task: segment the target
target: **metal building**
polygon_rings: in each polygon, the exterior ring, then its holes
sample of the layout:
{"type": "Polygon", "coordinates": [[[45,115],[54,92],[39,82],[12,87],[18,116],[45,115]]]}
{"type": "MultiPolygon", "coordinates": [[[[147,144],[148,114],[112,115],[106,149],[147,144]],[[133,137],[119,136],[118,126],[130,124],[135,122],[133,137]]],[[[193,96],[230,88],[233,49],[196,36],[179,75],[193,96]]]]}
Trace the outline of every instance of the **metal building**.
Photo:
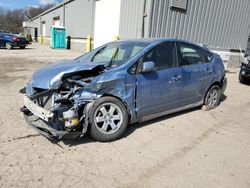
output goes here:
{"type": "Polygon", "coordinates": [[[66,35],[71,36],[72,48],[75,49],[84,50],[86,43],[86,39],[88,34],[92,37],[93,30],[92,26],[94,21],[94,1],[90,0],[68,0],[48,10],[26,22],[22,23],[25,29],[25,34],[31,34],[34,40],[38,40],[39,36],[45,41],[41,42],[45,44],[50,44],[51,34],[50,30],[52,26],[62,27],[66,27],[66,35]]]}
{"type": "Polygon", "coordinates": [[[91,38],[95,47],[112,40],[116,37],[123,39],[146,37],[174,38],[178,38],[206,45],[210,48],[221,50],[246,50],[247,46],[248,37],[250,33],[250,0],[68,0],[55,7],[24,23],[26,32],[31,32],[33,37],[44,36],[49,44],[50,36],[50,28],[52,25],[65,26],[67,35],[71,36],[72,48],[84,50],[86,45],[86,39],[89,34],[91,38]]]}

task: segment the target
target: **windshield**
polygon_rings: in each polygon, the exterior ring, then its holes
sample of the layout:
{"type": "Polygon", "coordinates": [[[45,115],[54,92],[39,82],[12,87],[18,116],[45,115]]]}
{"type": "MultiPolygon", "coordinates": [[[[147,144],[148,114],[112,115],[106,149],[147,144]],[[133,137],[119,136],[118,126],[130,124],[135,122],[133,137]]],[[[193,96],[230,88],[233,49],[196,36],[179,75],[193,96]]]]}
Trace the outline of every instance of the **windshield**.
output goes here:
{"type": "Polygon", "coordinates": [[[93,50],[93,51],[82,56],[78,58],[77,59],[77,60],[82,61],[90,61],[96,63],[100,63],[104,64],[108,67],[115,67],[119,66],[123,64],[133,57],[139,52],[146,47],[146,46],[150,44],[146,42],[114,42],[106,45],[98,49],[93,50]]]}

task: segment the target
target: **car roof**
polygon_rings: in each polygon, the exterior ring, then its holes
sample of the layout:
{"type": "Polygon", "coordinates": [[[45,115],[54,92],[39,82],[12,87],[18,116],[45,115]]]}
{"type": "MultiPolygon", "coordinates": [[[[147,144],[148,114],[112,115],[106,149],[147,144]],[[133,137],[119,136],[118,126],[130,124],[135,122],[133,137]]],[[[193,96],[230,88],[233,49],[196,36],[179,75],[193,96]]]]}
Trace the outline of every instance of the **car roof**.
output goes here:
{"type": "Polygon", "coordinates": [[[0,32],[2,34],[9,36],[17,36],[17,35],[12,33],[0,32]]]}
{"type": "Polygon", "coordinates": [[[142,42],[154,44],[153,43],[169,42],[181,42],[193,45],[194,46],[205,49],[205,50],[210,51],[205,47],[203,46],[205,45],[199,44],[199,45],[185,40],[173,38],[139,38],[137,39],[120,40],[116,41],[119,42],[142,42]]]}

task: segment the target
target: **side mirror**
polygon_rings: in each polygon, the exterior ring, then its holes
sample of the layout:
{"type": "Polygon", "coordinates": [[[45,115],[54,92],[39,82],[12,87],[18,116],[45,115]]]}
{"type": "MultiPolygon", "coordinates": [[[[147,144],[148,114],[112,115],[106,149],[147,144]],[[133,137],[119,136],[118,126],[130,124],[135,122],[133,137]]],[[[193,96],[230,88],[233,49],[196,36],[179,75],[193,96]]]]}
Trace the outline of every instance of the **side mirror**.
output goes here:
{"type": "Polygon", "coordinates": [[[152,61],[146,61],[148,62],[143,62],[142,72],[146,73],[147,72],[151,72],[155,70],[155,63],[152,61]]]}

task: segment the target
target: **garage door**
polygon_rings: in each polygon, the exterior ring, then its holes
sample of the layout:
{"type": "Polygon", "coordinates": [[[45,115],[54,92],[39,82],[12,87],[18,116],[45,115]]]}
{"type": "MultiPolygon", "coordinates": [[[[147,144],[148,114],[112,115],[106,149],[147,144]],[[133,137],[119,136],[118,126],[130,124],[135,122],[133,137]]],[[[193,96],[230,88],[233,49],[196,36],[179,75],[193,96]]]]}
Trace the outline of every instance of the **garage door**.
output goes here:
{"type": "Polygon", "coordinates": [[[44,21],[42,24],[42,36],[44,36],[45,38],[46,34],[46,25],[44,21]]]}
{"type": "Polygon", "coordinates": [[[94,37],[94,47],[97,47],[102,45],[108,42],[113,41],[115,37],[119,35],[119,28],[120,12],[120,8],[121,0],[99,0],[97,1],[96,2],[95,16],[94,37]]]}

